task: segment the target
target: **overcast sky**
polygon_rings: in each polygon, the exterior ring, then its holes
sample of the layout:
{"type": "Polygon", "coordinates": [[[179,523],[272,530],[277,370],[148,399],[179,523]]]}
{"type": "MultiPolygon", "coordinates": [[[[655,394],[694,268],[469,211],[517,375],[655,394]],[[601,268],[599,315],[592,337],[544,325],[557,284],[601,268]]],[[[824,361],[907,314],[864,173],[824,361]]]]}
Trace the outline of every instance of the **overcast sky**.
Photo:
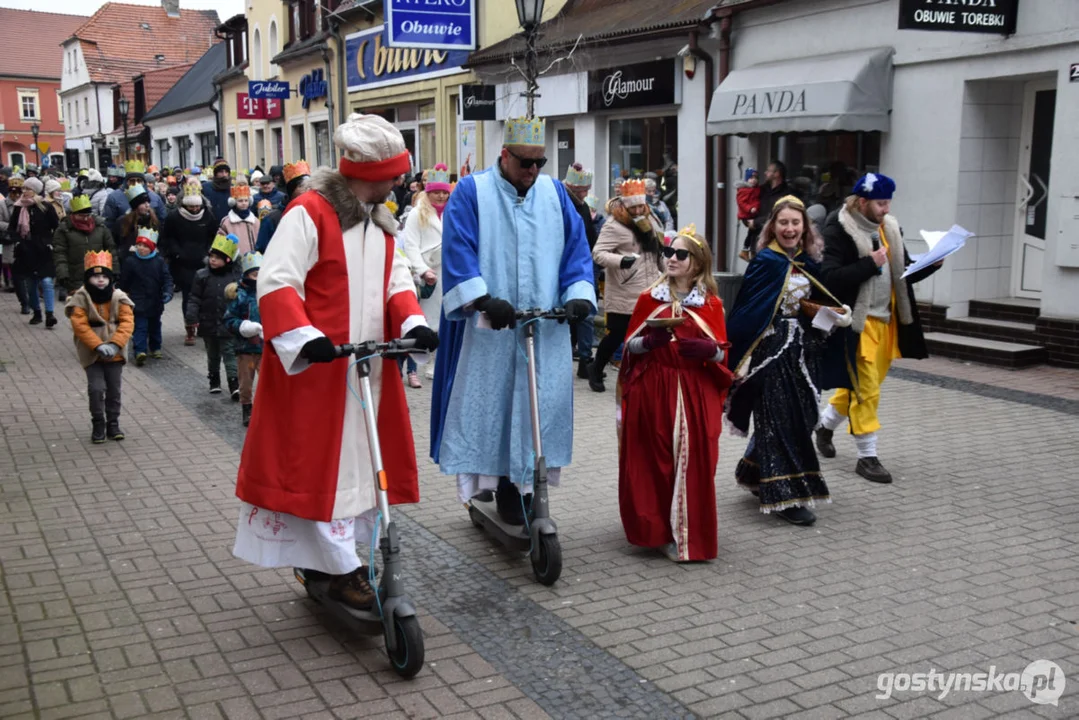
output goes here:
{"type": "MultiPolygon", "coordinates": [[[[0,7],[45,11],[77,15],[90,16],[106,2],[105,0],[0,0],[0,7]]],[[[216,9],[221,20],[243,12],[244,8],[243,0],[180,0],[181,12],[184,8],[199,9],[216,9]]],[[[160,0],[123,0],[125,4],[160,5],[160,0]]]]}

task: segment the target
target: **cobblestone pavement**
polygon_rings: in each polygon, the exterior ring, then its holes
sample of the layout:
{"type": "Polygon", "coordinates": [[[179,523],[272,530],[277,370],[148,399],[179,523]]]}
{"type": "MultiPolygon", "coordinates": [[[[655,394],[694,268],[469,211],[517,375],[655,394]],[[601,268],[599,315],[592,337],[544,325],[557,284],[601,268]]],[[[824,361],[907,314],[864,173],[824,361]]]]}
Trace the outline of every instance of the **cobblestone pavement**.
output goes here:
{"type": "MultiPolygon", "coordinates": [[[[27,326],[9,297],[0,296],[0,588],[0,718],[134,717],[227,718],[860,717],[896,718],[1079,717],[1079,554],[1076,549],[1074,484],[1079,457],[1079,374],[1039,368],[1010,374],[957,364],[903,363],[884,387],[881,457],[897,477],[893,486],[874,486],[853,475],[854,442],[838,437],[839,458],[823,463],[835,502],[819,509],[817,526],[804,530],[760,514],[731,478],[745,440],[724,435],[718,472],[720,558],[713,563],[680,565],[625,543],[618,516],[613,399],[577,382],[575,461],[551,499],[566,562],[561,581],[550,589],[534,583],[528,562],[506,552],[472,527],[455,497],[454,483],[421,461],[423,502],[399,513],[408,578],[426,636],[427,666],[413,681],[400,681],[388,668],[380,638],[352,638],[306,598],[287,570],[260,570],[234,560],[230,553],[236,510],[232,491],[242,434],[237,405],[206,393],[201,348],[182,348],[178,306],[168,308],[165,360],[124,371],[124,442],[90,446],[84,382],[65,320],[53,331],[27,326]],[[1054,660],[1071,680],[1057,706],[1034,704],[1019,691],[894,692],[889,700],[876,699],[880,673],[1018,672],[1036,659],[1054,660]]],[[[426,455],[428,391],[410,391],[418,446],[426,455]]]]}

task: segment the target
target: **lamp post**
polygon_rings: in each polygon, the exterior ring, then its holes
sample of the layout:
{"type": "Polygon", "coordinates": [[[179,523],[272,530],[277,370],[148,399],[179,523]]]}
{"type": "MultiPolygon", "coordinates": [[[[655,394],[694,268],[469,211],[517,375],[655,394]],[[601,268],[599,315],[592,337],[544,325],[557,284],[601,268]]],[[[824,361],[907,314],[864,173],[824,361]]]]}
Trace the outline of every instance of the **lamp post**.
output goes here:
{"type": "Polygon", "coordinates": [[[34,140],[34,144],[36,159],[36,163],[40,168],[40,151],[38,145],[38,140],[40,129],[39,124],[33,123],[30,129],[34,140]]]}
{"type": "Polygon", "coordinates": [[[544,5],[544,0],[516,0],[516,6],[519,23],[524,30],[526,45],[526,89],[524,95],[527,102],[527,118],[534,118],[534,109],[535,99],[538,95],[537,69],[538,55],[536,48],[536,42],[544,5]]]}
{"type": "Polygon", "coordinates": [[[128,121],[129,101],[122,93],[118,101],[119,111],[122,119],[123,127],[123,134],[124,144],[122,158],[125,162],[128,158],[128,131],[127,129],[128,121]]]}

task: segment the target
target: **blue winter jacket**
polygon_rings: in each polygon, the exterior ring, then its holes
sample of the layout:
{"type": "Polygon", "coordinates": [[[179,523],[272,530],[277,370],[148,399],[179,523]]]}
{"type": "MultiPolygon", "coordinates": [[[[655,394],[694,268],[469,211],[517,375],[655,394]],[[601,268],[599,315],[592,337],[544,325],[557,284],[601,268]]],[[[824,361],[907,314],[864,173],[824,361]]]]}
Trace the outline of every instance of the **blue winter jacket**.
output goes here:
{"type": "Polygon", "coordinates": [[[224,317],[224,323],[227,329],[237,338],[235,346],[236,354],[261,354],[263,350],[263,340],[257,336],[246,338],[240,335],[240,326],[244,320],[261,323],[255,287],[250,288],[241,282],[226,287],[226,297],[233,297],[226,310],[224,317]]]}
{"type": "Polygon", "coordinates": [[[122,262],[119,286],[135,304],[134,314],[138,316],[157,316],[163,313],[164,305],[172,299],[173,283],[166,261],[156,251],[147,257],[139,257],[136,252],[129,254],[122,262]]]}
{"type": "Polygon", "coordinates": [[[203,181],[202,185],[203,195],[213,211],[214,216],[220,220],[224,219],[228,214],[230,210],[231,188],[223,190],[216,189],[212,181],[203,181]]]}
{"type": "Polygon", "coordinates": [[[252,205],[252,209],[256,209],[258,203],[262,200],[269,200],[272,204],[274,208],[284,208],[287,203],[287,198],[286,194],[275,188],[271,193],[265,194],[260,191],[253,195],[252,205]]]}

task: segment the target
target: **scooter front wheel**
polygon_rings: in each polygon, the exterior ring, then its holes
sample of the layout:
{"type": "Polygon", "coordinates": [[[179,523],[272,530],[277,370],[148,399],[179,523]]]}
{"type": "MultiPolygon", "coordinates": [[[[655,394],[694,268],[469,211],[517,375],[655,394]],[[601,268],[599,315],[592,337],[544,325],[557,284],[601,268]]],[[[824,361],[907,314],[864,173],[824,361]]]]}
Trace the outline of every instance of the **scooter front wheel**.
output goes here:
{"type": "Polygon", "coordinates": [[[534,574],[537,580],[542,584],[549,586],[553,585],[560,577],[562,570],[562,556],[560,544],[557,534],[540,534],[537,539],[537,543],[531,554],[531,561],[534,574]]]}
{"type": "Polygon", "coordinates": [[[390,650],[387,643],[387,651],[395,672],[405,679],[410,679],[418,673],[424,664],[424,640],[422,630],[415,615],[404,617],[394,617],[393,626],[396,639],[396,650],[390,650]]]}

